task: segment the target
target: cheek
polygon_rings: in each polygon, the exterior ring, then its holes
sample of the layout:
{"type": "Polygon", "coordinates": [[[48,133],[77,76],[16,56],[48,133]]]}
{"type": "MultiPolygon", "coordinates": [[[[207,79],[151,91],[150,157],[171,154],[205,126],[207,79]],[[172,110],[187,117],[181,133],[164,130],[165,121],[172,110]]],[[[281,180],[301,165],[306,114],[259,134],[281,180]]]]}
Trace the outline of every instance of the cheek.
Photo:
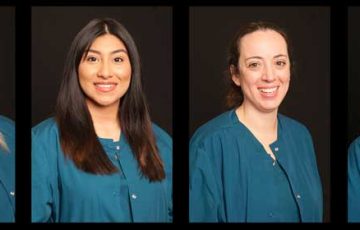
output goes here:
{"type": "Polygon", "coordinates": [[[280,76],[279,74],[279,79],[283,86],[284,94],[286,95],[288,91],[290,83],[290,71],[287,71],[283,72],[280,76]]]}
{"type": "Polygon", "coordinates": [[[117,75],[120,80],[130,80],[131,76],[132,72],[131,74],[131,69],[130,65],[116,69],[116,77],[117,75]]]}
{"type": "Polygon", "coordinates": [[[278,75],[281,82],[285,83],[289,83],[290,79],[290,72],[289,70],[285,70],[283,71],[279,71],[278,75]]]}
{"type": "Polygon", "coordinates": [[[253,71],[246,71],[245,73],[244,71],[240,78],[243,86],[251,87],[253,86],[257,87],[257,82],[260,81],[261,81],[261,73],[253,71]]]}
{"type": "Polygon", "coordinates": [[[89,92],[90,86],[89,87],[89,82],[83,78],[79,76],[79,84],[82,91],[86,94],[88,94],[85,92],[89,92]]]}
{"type": "Polygon", "coordinates": [[[86,75],[82,74],[79,71],[79,82],[80,86],[83,91],[87,91],[89,88],[90,84],[92,84],[92,80],[91,82],[90,80],[86,75]]]}
{"type": "Polygon", "coordinates": [[[78,69],[79,81],[84,83],[89,80],[93,78],[91,77],[94,76],[94,70],[91,68],[85,67],[81,65],[80,65],[78,69]]]}
{"type": "Polygon", "coordinates": [[[78,76],[80,88],[81,88],[84,93],[89,92],[90,89],[91,91],[91,85],[93,84],[92,80],[91,73],[89,73],[89,71],[83,68],[84,69],[79,68],[78,73],[79,76],[78,76]]]}

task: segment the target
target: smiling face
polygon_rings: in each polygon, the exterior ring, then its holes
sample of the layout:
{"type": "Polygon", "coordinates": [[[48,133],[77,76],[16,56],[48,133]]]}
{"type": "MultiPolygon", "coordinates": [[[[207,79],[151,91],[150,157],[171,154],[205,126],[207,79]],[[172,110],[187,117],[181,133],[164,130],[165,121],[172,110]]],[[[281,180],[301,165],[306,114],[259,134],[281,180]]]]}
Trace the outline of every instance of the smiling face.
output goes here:
{"type": "Polygon", "coordinates": [[[231,67],[232,79],[235,84],[241,87],[244,96],[243,107],[251,107],[262,112],[271,112],[276,111],[283,100],[289,88],[290,76],[290,62],[286,42],[282,35],[273,30],[267,29],[265,30],[260,30],[247,34],[241,38],[239,43],[240,55],[238,62],[238,69],[236,70],[234,66],[231,67]]]}
{"type": "Polygon", "coordinates": [[[96,38],[89,48],[88,53],[85,53],[78,67],[78,72],[80,85],[82,90],[86,96],[86,102],[88,106],[101,106],[99,107],[119,106],[120,100],[128,90],[131,79],[131,65],[127,49],[121,40],[120,40],[115,36],[110,34],[106,34],[96,38]]]}

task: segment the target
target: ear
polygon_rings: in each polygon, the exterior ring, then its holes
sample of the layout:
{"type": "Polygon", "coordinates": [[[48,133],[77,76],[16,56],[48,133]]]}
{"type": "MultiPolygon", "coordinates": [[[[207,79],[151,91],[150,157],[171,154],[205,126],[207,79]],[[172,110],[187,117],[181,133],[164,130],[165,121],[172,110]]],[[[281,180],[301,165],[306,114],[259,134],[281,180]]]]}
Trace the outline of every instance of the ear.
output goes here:
{"type": "Polygon", "coordinates": [[[239,76],[240,78],[239,70],[233,65],[230,66],[230,71],[231,77],[233,81],[236,84],[234,85],[240,86],[240,81],[239,76]]]}

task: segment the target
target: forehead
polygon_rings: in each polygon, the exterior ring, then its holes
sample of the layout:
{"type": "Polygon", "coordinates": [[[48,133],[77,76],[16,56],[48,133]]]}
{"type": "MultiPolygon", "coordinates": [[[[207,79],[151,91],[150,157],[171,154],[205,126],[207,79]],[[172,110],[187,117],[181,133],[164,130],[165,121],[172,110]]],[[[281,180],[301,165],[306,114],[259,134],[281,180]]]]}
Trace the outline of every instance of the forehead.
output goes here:
{"type": "Polygon", "coordinates": [[[126,48],[122,40],[115,36],[111,34],[104,34],[106,35],[102,35],[94,39],[90,46],[90,49],[109,51],[112,51],[118,49],[125,49],[126,51],[126,48]]]}
{"type": "Polygon", "coordinates": [[[254,32],[247,34],[240,39],[239,44],[240,51],[240,55],[246,55],[244,56],[253,55],[259,56],[274,55],[282,54],[284,55],[288,55],[287,48],[287,44],[283,36],[277,32],[273,30],[268,29],[266,30],[258,30],[254,32]]]}

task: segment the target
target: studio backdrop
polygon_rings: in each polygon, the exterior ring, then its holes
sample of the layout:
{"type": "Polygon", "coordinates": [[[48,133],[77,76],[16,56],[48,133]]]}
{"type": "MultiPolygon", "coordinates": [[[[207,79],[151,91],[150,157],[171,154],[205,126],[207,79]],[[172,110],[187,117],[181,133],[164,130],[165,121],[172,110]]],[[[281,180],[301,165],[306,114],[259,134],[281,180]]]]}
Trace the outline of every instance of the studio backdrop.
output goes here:
{"type": "Polygon", "coordinates": [[[108,17],[113,18],[125,26],[134,39],[139,51],[142,68],[142,72],[143,84],[149,107],[152,120],[172,135],[172,9],[169,7],[32,7],[32,124],[33,126],[45,119],[54,115],[56,100],[62,76],[66,55],[75,36],[89,21],[95,18],[103,18],[108,17]]]}
{"type": "MultiPolygon", "coordinates": [[[[13,7],[0,7],[0,26],[1,30],[0,43],[0,106],[0,115],[8,117],[14,120],[15,118],[15,46],[14,48],[15,40],[15,11],[13,7]]],[[[24,65],[26,65],[26,60],[24,60],[24,65]]],[[[22,77],[28,77],[27,75],[22,77]]]]}
{"type": "Polygon", "coordinates": [[[286,31],[292,44],[295,64],[295,74],[291,75],[290,87],[286,97],[280,107],[279,112],[303,123],[309,130],[313,138],[320,176],[322,181],[324,194],[324,221],[328,222],[330,218],[330,7],[190,7],[190,102],[189,139],[199,126],[227,110],[225,106],[226,87],[227,51],[231,41],[240,26],[255,21],[266,21],[275,23],[286,31]]]}
{"type": "Polygon", "coordinates": [[[356,137],[360,136],[360,90],[358,89],[360,84],[359,54],[360,52],[360,33],[359,29],[360,13],[360,7],[349,7],[348,16],[348,116],[347,114],[348,122],[348,144],[350,144],[356,137]]]}

